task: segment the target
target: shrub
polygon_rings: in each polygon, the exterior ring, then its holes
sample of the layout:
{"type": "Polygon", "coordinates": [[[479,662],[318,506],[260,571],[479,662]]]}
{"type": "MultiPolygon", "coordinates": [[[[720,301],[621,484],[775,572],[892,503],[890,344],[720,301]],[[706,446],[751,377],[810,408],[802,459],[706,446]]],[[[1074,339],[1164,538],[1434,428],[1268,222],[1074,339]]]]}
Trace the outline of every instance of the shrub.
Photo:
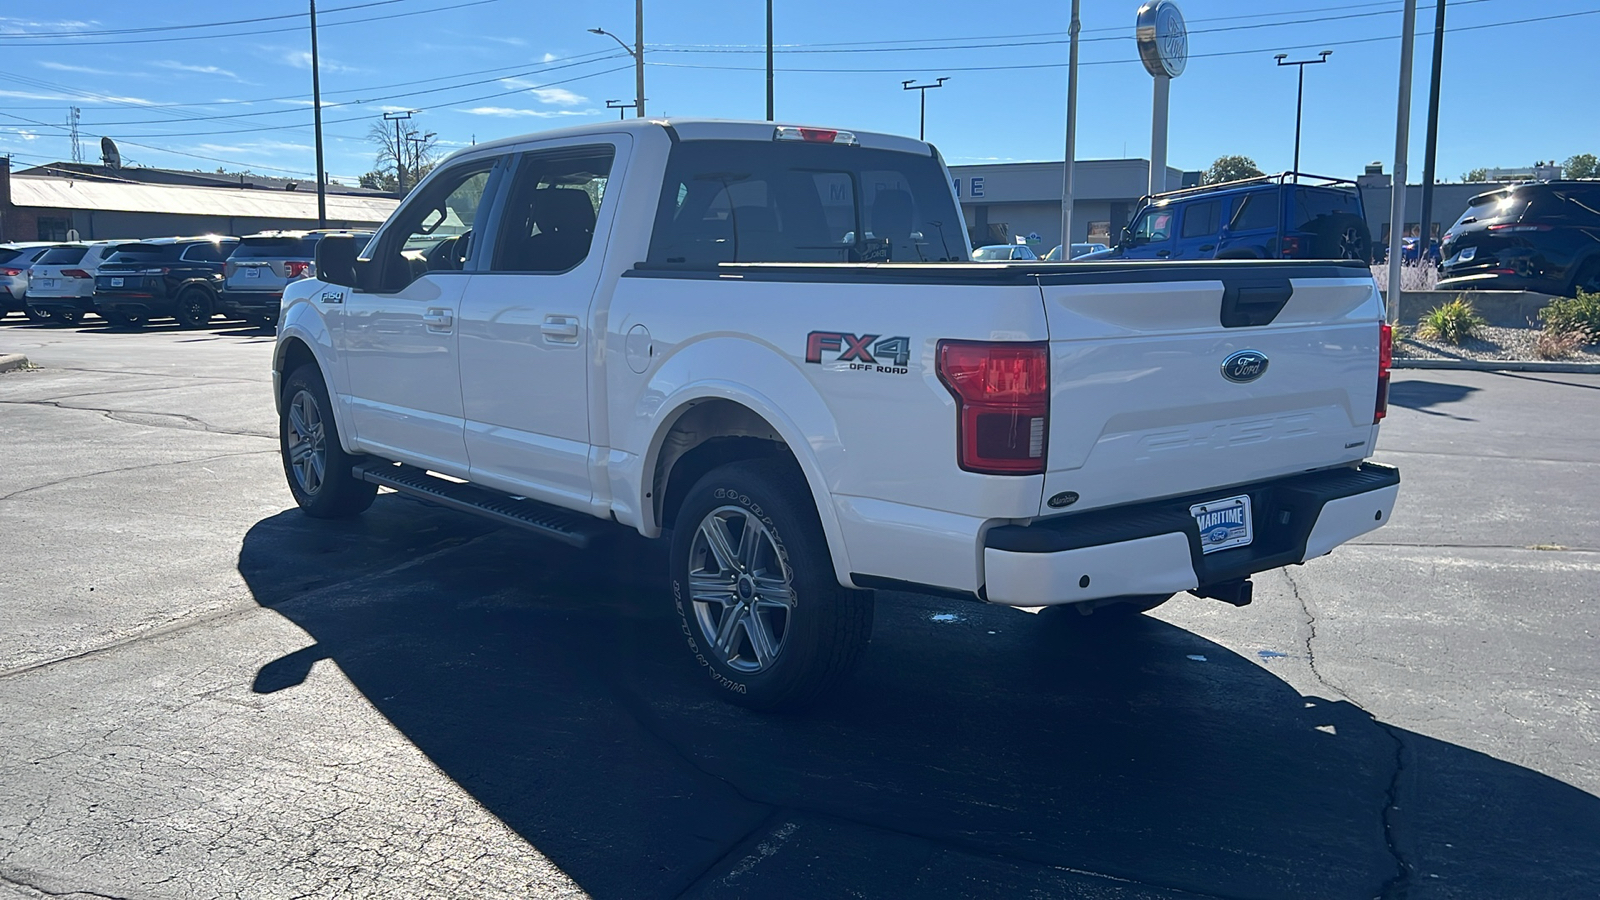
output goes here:
{"type": "Polygon", "coordinates": [[[1553,331],[1547,327],[1535,336],[1533,352],[1537,358],[1547,360],[1561,359],[1570,355],[1579,349],[1585,342],[1583,335],[1576,331],[1553,331]]]}
{"type": "Polygon", "coordinates": [[[1487,321],[1477,314],[1470,302],[1460,296],[1433,309],[1420,318],[1416,332],[1417,336],[1432,340],[1440,340],[1453,345],[1459,345],[1468,338],[1474,337],[1476,330],[1487,325],[1487,321]]]}
{"type": "Polygon", "coordinates": [[[1600,294],[1580,291],[1576,298],[1558,298],[1551,300],[1545,308],[1540,310],[1539,315],[1545,333],[1553,335],[1573,334],[1578,336],[1580,344],[1600,342],[1600,294]]]}

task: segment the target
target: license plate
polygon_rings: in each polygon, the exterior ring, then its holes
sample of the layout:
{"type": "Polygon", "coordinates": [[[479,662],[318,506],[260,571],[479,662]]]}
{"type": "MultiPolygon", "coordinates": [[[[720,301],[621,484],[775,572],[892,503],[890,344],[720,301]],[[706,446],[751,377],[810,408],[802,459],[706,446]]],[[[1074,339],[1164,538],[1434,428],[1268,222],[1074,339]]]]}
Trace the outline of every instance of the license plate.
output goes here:
{"type": "Polygon", "coordinates": [[[260,268],[251,267],[243,269],[244,276],[248,279],[259,279],[261,276],[260,268]]]}
{"type": "Polygon", "coordinates": [[[1253,530],[1249,495],[1242,495],[1190,506],[1190,512],[1199,527],[1202,554],[1249,545],[1253,538],[1253,530]]]}
{"type": "Polygon", "coordinates": [[[41,278],[39,281],[39,287],[48,289],[56,287],[56,279],[50,278],[41,278]]]}
{"type": "Polygon", "coordinates": [[[110,285],[113,287],[120,287],[124,286],[124,278],[120,277],[110,277],[110,285]]]}

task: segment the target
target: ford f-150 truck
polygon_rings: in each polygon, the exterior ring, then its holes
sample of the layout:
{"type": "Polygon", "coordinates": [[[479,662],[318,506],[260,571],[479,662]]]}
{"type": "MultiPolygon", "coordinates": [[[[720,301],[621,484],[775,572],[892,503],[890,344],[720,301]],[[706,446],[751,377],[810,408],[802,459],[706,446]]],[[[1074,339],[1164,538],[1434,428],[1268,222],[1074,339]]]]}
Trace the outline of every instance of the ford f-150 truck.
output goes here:
{"type": "Polygon", "coordinates": [[[1251,599],[1251,574],[1317,557],[1388,519],[1399,487],[1397,470],[1368,462],[1386,408],[1390,336],[1374,281],[1362,262],[974,263],[947,169],[931,145],[903,137],[764,123],[638,119],[479,144],[446,160],[417,187],[359,255],[354,238],[331,234],[316,246],[316,275],[285,289],[274,364],[284,467],[293,498],[312,517],[351,516],[368,508],[379,485],[583,546],[620,524],[650,538],[670,534],[670,591],[687,657],[728,699],[761,709],[802,704],[835,686],[861,654],[871,632],[874,589],[913,590],[1016,606],[1072,606],[1099,616],[1142,611],[1184,590],[1242,605],[1251,599]]]}

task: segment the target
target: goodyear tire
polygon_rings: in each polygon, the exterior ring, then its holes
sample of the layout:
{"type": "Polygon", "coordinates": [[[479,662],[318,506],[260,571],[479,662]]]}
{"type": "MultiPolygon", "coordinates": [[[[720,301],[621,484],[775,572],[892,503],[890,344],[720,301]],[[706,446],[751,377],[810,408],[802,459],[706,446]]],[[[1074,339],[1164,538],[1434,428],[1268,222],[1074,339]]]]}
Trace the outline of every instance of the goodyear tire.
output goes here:
{"type": "Polygon", "coordinates": [[[287,481],[296,502],[307,515],[317,518],[340,518],[358,515],[373,504],[378,485],[356,479],[350,470],[362,458],[346,453],[342,448],[328,392],[319,369],[312,363],[295,369],[284,383],[280,417],[280,452],[287,481]]]}
{"type": "Polygon", "coordinates": [[[838,687],[859,661],[870,638],[874,606],[871,593],[839,586],[811,495],[791,464],[769,459],[737,461],[712,470],[690,489],[676,518],[671,545],[671,589],[681,637],[696,668],[716,693],[739,705],[765,710],[803,708],[838,687]]]}

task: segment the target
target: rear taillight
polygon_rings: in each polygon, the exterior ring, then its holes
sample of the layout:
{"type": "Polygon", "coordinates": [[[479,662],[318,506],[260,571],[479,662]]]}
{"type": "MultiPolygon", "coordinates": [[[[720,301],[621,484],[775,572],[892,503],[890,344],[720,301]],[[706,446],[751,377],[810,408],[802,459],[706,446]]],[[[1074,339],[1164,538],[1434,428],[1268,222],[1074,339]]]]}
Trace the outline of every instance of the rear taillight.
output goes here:
{"type": "Polygon", "coordinates": [[[14,276],[20,276],[24,270],[19,268],[11,268],[0,268],[0,275],[16,277],[14,276]]]}
{"type": "Polygon", "coordinates": [[[62,277],[73,278],[87,278],[92,277],[87,271],[79,269],[64,269],[60,272],[62,277]]]}
{"type": "Polygon", "coordinates": [[[1378,382],[1373,423],[1376,424],[1386,417],[1392,362],[1392,326],[1384,322],[1380,326],[1380,334],[1378,368],[1378,382]]]}
{"type": "Polygon", "coordinates": [[[1281,252],[1281,258],[1297,258],[1301,251],[1301,239],[1297,236],[1285,236],[1282,241],[1281,252]]]}
{"type": "Polygon", "coordinates": [[[985,474],[1018,475],[1040,474],[1045,471],[1049,400],[1048,343],[945,341],[940,341],[937,350],[937,375],[958,402],[958,463],[963,470],[985,474]]]}
{"type": "Polygon", "coordinates": [[[292,279],[306,277],[310,272],[313,263],[306,261],[289,261],[285,263],[287,272],[287,276],[292,279]]]}

